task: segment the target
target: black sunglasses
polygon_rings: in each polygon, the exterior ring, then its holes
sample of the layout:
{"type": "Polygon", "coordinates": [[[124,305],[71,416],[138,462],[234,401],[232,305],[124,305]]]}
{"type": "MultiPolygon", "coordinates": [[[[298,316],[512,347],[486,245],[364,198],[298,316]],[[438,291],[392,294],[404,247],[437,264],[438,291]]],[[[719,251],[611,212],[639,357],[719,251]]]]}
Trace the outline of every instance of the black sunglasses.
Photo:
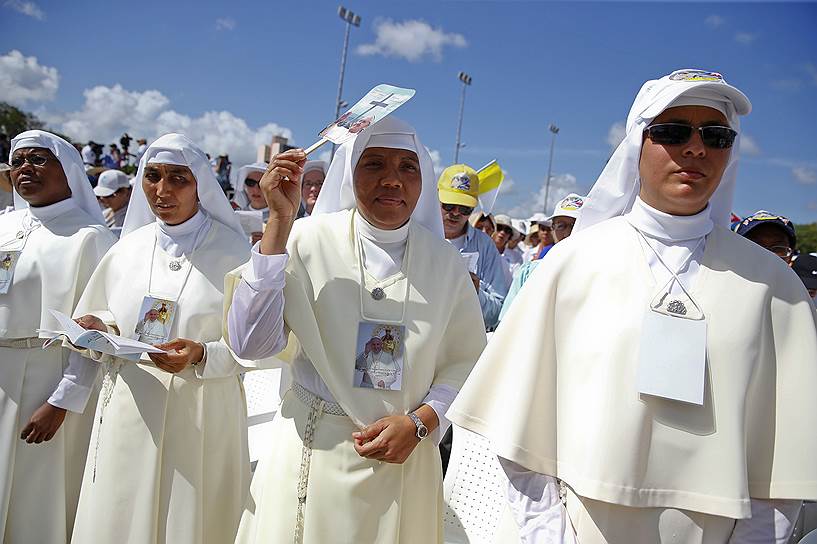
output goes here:
{"type": "Polygon", "coordinates": [[[447,212],[451,212],[458,208],[460,215],[469,215],[473,212],[473,208],[465,206],[453,204],[447,204],[443,203],[441,206],[443,210],[447,212]]]}
{"type": "Polygon", "coordinates": [[[246,187],[254,187],[258,185],[259,185],[259,181],[247,178],[244,183],[246,187]]]}
{"type": "Polygon", "coordinates": [[[662,123],[648,126],[644,131],[654,143],[662,145],[677,145],[686,144],[692,137],[693,130],[697,130],[700,134],[703,142],[706,147],[717,149],[726,149],[731,148],[738,133],[729,127],[721,126],[710,126],[694,127],[688,124],[672,123],[662,123]]]}

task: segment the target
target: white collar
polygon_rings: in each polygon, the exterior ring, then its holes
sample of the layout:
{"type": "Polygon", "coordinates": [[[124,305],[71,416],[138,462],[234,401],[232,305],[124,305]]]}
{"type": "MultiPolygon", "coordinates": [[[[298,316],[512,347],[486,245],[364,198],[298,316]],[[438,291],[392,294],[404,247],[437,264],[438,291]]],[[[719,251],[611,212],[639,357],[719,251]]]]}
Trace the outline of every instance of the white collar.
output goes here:
{"type": "Polygon", "coordinates": [[[392,230],[386,230],[378,228],[370,224],[362,215],[358,210],[355,214],[355,227],[360,236],[375,243],[382,244],[392,244],[406,241],[409,233],[409,222],[399,228],[392,230]]]}
{"type": "Polygon", "coordinates": [[[702,238],[709,234],[713,227],[713,222],[710,216],[710,210],[709,203],[700,213],[689,216],[681,216],[671,215],[651,207],[637,196],[631,210],[626,215],[627,220],[636,228],[649,237],[666,242],[680,242],[702,238]]]}
{"type": "Polygon", "coordinates": [[[194,216],[182,223],[175,225],[169,225],[157,218],[157,223],[163,234],[172,239],[183,238],[198,231],[204,224],[206,220],[206,216],[202,211],[200,207],[194,216]]]}
{"type": "Polygon", "coordinates": [[[64,214],[73,209],[78,207],[72,198],[70,197],[50,205],[39,207],[28,207],[29,212],[33,217],[41,222],[47,222],[59,216],[64,214]]]}

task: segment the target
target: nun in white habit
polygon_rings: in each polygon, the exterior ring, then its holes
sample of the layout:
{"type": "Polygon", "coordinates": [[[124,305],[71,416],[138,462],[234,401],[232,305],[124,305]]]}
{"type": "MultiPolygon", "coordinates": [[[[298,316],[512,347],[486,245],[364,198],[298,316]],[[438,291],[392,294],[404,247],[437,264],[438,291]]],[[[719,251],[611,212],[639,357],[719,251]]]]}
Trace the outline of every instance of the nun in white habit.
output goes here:
{"type": "Polygon", "coordinates": [[[644,84],[629,112],[626,135],[591,191],[571,237],[555,246],[521,291],[448,414],[453,422],[488,438],[510,477],[509,497],[525,542],[702,543],[787,542],[802,499],[817,499],[817,411],[817,324],[806,290],[781,259],[727,230],[736,177],[740,129],[738,117],[750,112],[750,101],[719,74],[697,70],[682,70],[644,84]],[[538,335],[521,340],[517,335],[530,321],[543,325],[538,335]]]}
{"type": "Polygon", "coordinates": [[[74,542],[102,544],[223,543],[233,540],[249,484],[249,463],[246,439],[246,414],[238,363],[222,339],[224,275],[249,258],[249,245],[231,207],[213,175],[204,153],[182,134],[165,134],[150,145],[140,161],[133,194],[121,238],[95,271],[73,314],[84,328],[105,329],[133,338],[138,324],[153,309],[174,340],[158,345],[169,352],[133,361],[92,353],[104,365],[104,377],[73,535],[74,542]]]}
{"type": "Polygon", "coordinates": [[[253,359],[277,354],[291,366],[294,384],[284,397],[273,427],[275,448],[259,461],[236,543],[276,542],[409,544],[442,542],[442,477],[437,440],[448,426],[443,415],[485,344],[481,314],[472,283],[459,253],[444,241],[431,159],[410,125],[389,116],[338,149],[312,216],[293,223],[298,207],[305,154],[298,149],[275,156],[262,182],[272,212],[263,238],[253,251],[251,261],[231,276],[235,289],[228,314],[229,342],[238,355],[253,359]],[[356,358],[372,336],[378,336],[402,367],[399,387],[367,387],[357,378],[356,358]]]}
{"type": "Polygon", "coordinates": [[[0,216],[0,392],[0,542],[33,542],[45,544],[65,544],[70,536],[92,420],[92,407],[84,417],[98,372],[95,363],[57,345],[42,350],[46,330],[58,330],[58,324],[48,309],[55,309],[70,315],[96,265],[115,240],[106,227],[77,150],[67,142],[47,131],[25,131],[12,140],[10,158],[15,210],[0,216]]]}
{"type": "Polygon", "coordinates": [[[316,204],[326,178],[327,170],[327,165],[324,161],[316,160],[309,160],[304,164],[301,185],[301,206],[299,213],[299,217],[307,217],[313,214],[314,207],[316,204]]]}
{"type": "Polygon", "coordinates": [[[246,211],[253,210],[266,211],[268,208],[259,184],[261,177],[266,170],[268,165],[262,161],[245,165],[238,169],[233,185],[235,192],[233,200],[234,207],[238,210],[246,211]]]}

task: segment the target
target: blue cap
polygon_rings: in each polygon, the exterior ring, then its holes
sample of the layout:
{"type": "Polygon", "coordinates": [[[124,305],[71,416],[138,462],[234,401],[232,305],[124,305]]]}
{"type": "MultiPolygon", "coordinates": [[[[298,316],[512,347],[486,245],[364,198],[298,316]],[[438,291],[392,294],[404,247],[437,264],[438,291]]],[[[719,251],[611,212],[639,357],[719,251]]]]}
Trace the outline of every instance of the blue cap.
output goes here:
{"type": "Polygon", "coordinates": [[[783,216],[773,214],[764,210],[760,210],[745,218],[734,227],[735,232],[740,235],[746,237],[754,228],[764,224],[772,224],[777,226],[783,230],[789,239],[792,249],[796,248],[796,235],[793,223],[787,218],[783,216]]]}

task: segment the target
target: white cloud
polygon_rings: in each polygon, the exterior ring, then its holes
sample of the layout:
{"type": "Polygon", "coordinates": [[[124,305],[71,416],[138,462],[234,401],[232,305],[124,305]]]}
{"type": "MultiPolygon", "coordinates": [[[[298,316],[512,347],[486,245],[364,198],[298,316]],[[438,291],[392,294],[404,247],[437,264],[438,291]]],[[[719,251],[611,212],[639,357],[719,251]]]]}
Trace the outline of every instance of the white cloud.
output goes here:
{"type": "Polygon", "coordinates": [[[268,123],[256,128],[250,127],[246,121],[227,111],[208,111],[197,117],[192,117],[169,109],[170,100],[157,90],[130,91],[117,84],[113,87],[97,86],[84,91],[85,101],[81,110],[65,113],[43,113],[42,117],[50,126],[78,141],[116,142],[125,131],[135,138],[144,137],[150,141],[167,132],[182,132],[212,155],[229,154],[232,161],[239,164],[254,162],[258,145],[269,143],[273,135],[279,134],[291,139],[291,131],[274,123],[268,123]]]}
{"type": "Polygon", "coordinates": [[[445,167],[442,163],[440,152],[426,147],[431,157],[435,174],[438,179],[445,167]]]}
{"type": "Polygon", "coordinates": [[[18,106],[23,106],[28,102],[38,102],[54,100],[59,84],[59,75],[56,68],[40,65],[35,56],[25,57],[19,50],[12,50],[7,54],[0,57],[0,99],[18,106]]]}
{"type": "Polygon", "coordinates": [[[22,14],[42,21],[45,17],[45,14],[39,6],[32,1],[14,0],[6,0],[3,6],[9,8],[22,14]]]}
{"type": "MultiPolygon", "coordinates": [[[[545,215],[550,215],[556,202],[571,193],[582,193],[575,175],[569,174],[552,175],[545,215]]],[[[546,188],[543,182],[541,187],[536,191],[532,192],[518,204],[510,208],[506,213],[515,218],[527,218],[538,212],[543,212],[543,207],[546,188]]]]}
{"type": "Polygon", "coordinates": [[[753,43],[757,39],[757,35],[752,33],[744,32],[739,32],[735,34],[735,41],[743,45],[749,45],[753,43]]]}
{"type": "Polygon", "coordinates": [[[216,30],[224,30],[231,31],[235,29],[238,23],[232,18],[227,17],[225,18],[216,18],[216,30]]]}
{"type": "Polygon", "coordinates": [[[463,35],[456,33],[445,33],[442,28],[434,28],[422,20],[409,20],[401,22],[395,22],[390,19],[380,19],[375,22],[376,39],[374,43],[364,44],[357,47],[357,53],[363,55],[381,55],[387,57],[401,57],[412,62],[417,62],[427,55],[437,62],[441,61],[444,47],[449,46],[460,48],[467,47],[467,42],[463,35]]]}
{"type": "Polygon", "coordinates": [[[795,179],[798,183],[805,184],[817,184],[817,170],[808,167],[802,166],[792,168],[792,173],[795,179]]]}
{"type": "Polygon", "coordinates": [[[609,128],[608,133],[606,140],[610,146],[613,151],[618,146],[624,138],[626,134],[626,128],[624,122],[616,122],[609,128]]]}
{"type": "Polygon", "coordinates": [[[741,134],[740,139],[740,153],[743,155],[752,156],[756,156],[761,154],[761,149],[753,138],[746,134],[741,134]]]}
{"type": "Polygon", "coordinates": [[[331,149],[324,149],[326,150],[320,152],[318,155],[317,160],[319,160],[329,164],[331,161],[332,154],[331,153],[331,149]]]}
{"type": "Polygon", "coordinates": [[[500,187],[500,197],[505,196],[510,196],[516,193],[517,189],[517,185],[514,179],[510,177],[507,171],[503,169],[504,178],[502,183],[500,187]]]}
{"type": "Polygon", "coordinates": [[[704,20],[705,24],[711,28],[715,28],[719,27],[725,23],[725,19],[718,15],[714,14],[709,16],[704,20]]]}

